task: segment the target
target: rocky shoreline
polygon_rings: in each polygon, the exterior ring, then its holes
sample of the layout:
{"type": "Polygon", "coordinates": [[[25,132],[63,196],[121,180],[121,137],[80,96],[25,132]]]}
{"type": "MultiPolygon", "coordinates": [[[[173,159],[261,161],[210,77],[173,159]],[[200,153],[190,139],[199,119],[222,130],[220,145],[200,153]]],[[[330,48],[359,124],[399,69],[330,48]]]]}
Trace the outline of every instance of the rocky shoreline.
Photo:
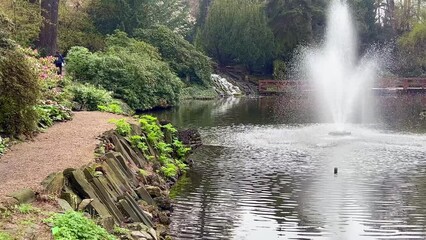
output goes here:
{"type": "Polygon", "coordinates": [[[36,198],[39,201],[49,201],[54,197],[63,211],[82,211],[93,218],[109,232],[113,232],[115,226],[129,230],[115,236],[121,239],[137,240],[142,239],[171,239],[169,233],[170,215],[173,210],[173,205],[169,195],[169,189],[185,171],[185,166],[190,165],[188,159],[189,149],[181,146],[189,146],[193,149],[201,145],[201,140],[197,130],[176,131],[170,124],[160,123],[157,119],[150,117],[151,125],[144,125],[128,124],[130,130],[125,134],[119,129],[108,131],[100,137],[101,142],[95,151],[97,156],[94,162],[77,169],[70,168],[60,172],[50,174],[42,183],[44,189],[36,193],[24,190],[12,196],[10,200],[11,205],[28,202],[36,198]],[[151,127],[161,130],[156,139],[152,137],[151,127]],[[176,170],[172,175],[166,166],[176,170]],[[164,163],[165,155],[169,159],[164,163]],[[182,154],[182,149],[188,149],[182,154]],[[179,166],[174,168],[172,165],[179,166]]]}

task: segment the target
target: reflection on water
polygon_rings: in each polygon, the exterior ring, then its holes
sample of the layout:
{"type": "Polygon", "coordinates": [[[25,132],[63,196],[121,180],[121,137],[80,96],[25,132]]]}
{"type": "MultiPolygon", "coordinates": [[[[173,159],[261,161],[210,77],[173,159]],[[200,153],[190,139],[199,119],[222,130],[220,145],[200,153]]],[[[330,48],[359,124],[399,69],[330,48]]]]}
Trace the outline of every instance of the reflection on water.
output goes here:
{"type": "MultiPolygon", "coordinates": [[[[226,98],[219,100],[200,100],[186,101],[180,104],[180,106],[166,111],[157,112],[153,113],[163,119],[167,119],[180,126],[189,127],[208,127],[238,125],[240,124],[255,125],[283,124],[294,125],[316,123],[331,122],[331,119],[319,118],[317,106],[313,97],[303,96],[298,97],[273,97],[251,98],[226,98]]],[[[426,94],[422,95],[403,95],[392,95],[378,96],[371,102],[372,106],[367,106],[375,115],[373,119],[366,119],[360,113],[355,123],[359,123],[363,122],[371,125],[376,129],[383,129],[393,131],[426,132],[426,121],[420,119],[420,114],[422,110],[426,110],[426,94]]],[[[363,113],[362,109],[358,109],[358,112],[363,113]]]]}
{"type": "Polygon", "coordinates": [[[195,161],[194,167],[176,187],[173,193],[176,201],[175,211],[172,216],[172,232],[176,239],[393,239],[426,239],[426,135],[406,132],[425,132],[425,125],[415,115],[422,108],[421,99],[414,98],[402,104],[393,98],[384,97],[375,102],[377,108],[393,110],[379,112],[373,126],[364,127],[358,124],[349,126],[352,136],[332,137],[327,134],[332,128],[331,124],[313,124],[316,120],[310,112],[308,100],[300,99],[274,101],[274,98],[254,99],[242,99],[238,102],[228,104],[205,102],[187,105],[168,113],[161,113],[163,117],[185,126],[200,126],[205,145],[192,156],[195,161]],[[338,167],[340,173],[333,175],[333,167],[338,167]]]}

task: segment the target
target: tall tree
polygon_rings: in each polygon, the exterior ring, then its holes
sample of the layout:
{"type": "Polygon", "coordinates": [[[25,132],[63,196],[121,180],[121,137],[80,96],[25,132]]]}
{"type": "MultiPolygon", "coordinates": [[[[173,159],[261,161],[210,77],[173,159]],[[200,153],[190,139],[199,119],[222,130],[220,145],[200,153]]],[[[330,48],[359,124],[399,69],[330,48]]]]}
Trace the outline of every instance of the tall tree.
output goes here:
{"type": "Polygon", "coordinates": [[[184,35],[189,29],[191,25],[189,15],[189,8],[186,0],[166,0],[159,2],[160,1],[144,0],[94,0],[90,11],[90,15],[95,25],[100,32],[104,34],[111,34],[117,29],[124,31],[130,35],[132,35],[135,28],[148,28],[155,25],[160,24],[164,25],[171,29],[184,35]]]}
{"type": "Polygon", "coordinates": [[[291,57],[294,50],[301,44],[307,44],[323,35],[325,27],[325,12],[328,0],[270,0],[267,5],[267,11],[269,22],[275,37],[276,47],[278,57],[288,61],[291,57]]]}
{"type": "Polygon", "coordinates": [[[8,0],[4,1],[0,1],[1,6],[1,10],[10,20],[13,24],[12,32],[11,38],[18,43],[24,46],[28,46],[35,42],[38,38],[41,25],[42,19],[40,12],[40,4],[26,0],[8,0]]]}
{"type": "Polygon", "coordinates": [[[267,23],[263,4],[252,0],[215,0],[211,6],[205,23],[202,29],[201,38],[200,42],[205,51],[222,65],[235,64],[243,64],[251,71],[264,68],[271,63],[274,48],[273,35],[267,23]]]}
{"type": "Polygon", "coordinates": [[[43,19],[42,27],[41,28],[37,45],[41,53],[48,55],[53,55],[57,49],[57,42],[58,22],[59,0],[41,0],[41,15],[43,19]]]}

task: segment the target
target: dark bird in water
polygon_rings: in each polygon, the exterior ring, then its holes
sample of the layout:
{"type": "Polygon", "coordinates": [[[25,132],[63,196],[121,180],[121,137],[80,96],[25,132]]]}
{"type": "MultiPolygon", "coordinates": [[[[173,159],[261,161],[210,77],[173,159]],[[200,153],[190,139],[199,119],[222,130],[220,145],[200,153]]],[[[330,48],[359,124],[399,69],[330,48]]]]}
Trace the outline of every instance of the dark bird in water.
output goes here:
{"type": "Polygon", "coordinates": [[[336,166],[334,169],[334,174],[337,174],[338,172],[338,168],[336,166]]]}

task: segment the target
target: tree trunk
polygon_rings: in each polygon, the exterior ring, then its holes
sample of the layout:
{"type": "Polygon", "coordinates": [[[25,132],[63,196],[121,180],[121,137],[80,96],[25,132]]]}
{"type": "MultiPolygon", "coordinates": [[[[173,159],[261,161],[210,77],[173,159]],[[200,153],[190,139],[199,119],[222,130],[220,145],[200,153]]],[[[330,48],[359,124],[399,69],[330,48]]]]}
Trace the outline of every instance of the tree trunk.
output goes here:
{"type": "Polygon", "coordinates": [[[41,0],[41,14],[43,21],[37,45],[39,50],[42,54],[49,55],[54,55],[57,48],[57,31],[59,3],[59,0],[41,0]]]}
{"type": "Polygon", "coordinates": [[[396,28],[397,28],[396,24],[395,13],[395,2],[394,0],[390,0],[388,4],[389,18],[392,29],[394,33],[396,32],[396,28]]]}

